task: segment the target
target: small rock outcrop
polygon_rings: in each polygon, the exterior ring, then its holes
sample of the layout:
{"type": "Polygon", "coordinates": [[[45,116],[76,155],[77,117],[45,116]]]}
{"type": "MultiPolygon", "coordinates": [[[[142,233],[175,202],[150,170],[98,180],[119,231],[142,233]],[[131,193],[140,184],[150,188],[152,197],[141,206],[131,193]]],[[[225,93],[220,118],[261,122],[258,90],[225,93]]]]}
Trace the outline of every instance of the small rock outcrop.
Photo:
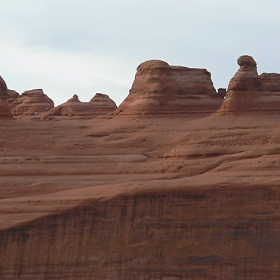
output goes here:
{"type": "Polygon", "coordinates": [[[113,112],[117,107],[116,104],[108,95],[100,93],[96,93],[96,95],[89,101],[94,105],[95,111],[94,109],[95,114],[105,114],[113,112]]]}
{"type": "Polygon", "coordinates": [[[89,101],[91,102],[81,102],[76,94],[66,102],[56,107],[51,111],[53,111],[53,115],[62,116],[88,116],[103,115],[110,112],[114,111],[116,108],[115,102],[111,100],[108,95],[98,93],[89,101]]]}
{"type": "Polygon", "coordinates": [[[0,75],[0,119],[11,119],[13,118],[11,112],[8,101],[7,100],[9,96],[8,95],[8,91],[6,83],[0,75]]]}
{"type": "Polygon", "coordinates": [[[45,94],[44,93],[42,89],[32,89],[34,90],[29,90],[24,92],[15,100],[10,104],[11,109],[12,113],[14,116],[19,115],[35,115],[49,110],[54,107],[54,102],[45,94]]]}
{"type": "Polygon", "coordinates": [[[257,64],[251,56],[245,55],[238,58],[237,62],[240,67],[238,71],[230,81],[226,95],[226,99],[221,107],[218,111],[219,113],[238,112],[269,111],[279,111],[280,101],[280,74],[270,73],[265,73],[258,76],[257,68],[257,64]]]}
{"type": "Polygon", "coordinates": [[[166,62],[158,60],[151,60],[143,63],[138,66],[134,81],[132,87],[128,96],[116,110],[114,114],[166,114],[187,113],[204,113],[215,112],[221,106],[223,99],[218,96],[211,80],[211,74],[205,69],[195,69],[179,66],[171,66],[166,62]]]}

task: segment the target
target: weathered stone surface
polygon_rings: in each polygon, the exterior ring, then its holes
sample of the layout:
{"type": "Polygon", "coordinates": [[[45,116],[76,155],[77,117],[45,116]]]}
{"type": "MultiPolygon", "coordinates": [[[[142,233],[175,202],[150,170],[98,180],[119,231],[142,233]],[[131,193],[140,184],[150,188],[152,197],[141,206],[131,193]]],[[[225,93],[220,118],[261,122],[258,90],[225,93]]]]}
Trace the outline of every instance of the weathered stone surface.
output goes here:
{"type": "MultiPolygon", "coordinates": [[[[90,119],[62,118],[52,122],[33,122],[27,119],[10,122],[1,121],[0,135],[0,279],[55,279],[188,280],[207,279],[240,280],[280,280],[280,209],[279,171],[280,165],[280,114],[276,111],[259,111],[237,114],[213,114],[209,116],[197,114],[126,115],[106,115],[90,119]]],[[[277,75],[263,75],[262,92],[277,93],[277,75]]],[[[247,58],[241,61],[242,67],[255,67],[247,58]]],[[[75,95],[68,103],[80,102],[75,95]]],[[[236,82],[243,87],[249,84],[236,82]]]]}
{"type": "Polygon", "coordinates": [[[3,101],[3,99],[7,99],[7,89],[8,91],[6,83],[0,75],[0,97],[3,101]]]}
{"type": "Polygon", "coordinates": [[[1,76],[0,77],[0,119],[11,119],[13,118],[11,113],[8,101],[7,102],[8,96],[8,91],[7,86],[5,82],[1,76]]]}
{"type": "Polygon", "coordinates": [[[10,104],[11,111],[14,116],[21,115],[33,115],[50,110],[54,105],[53,101],[45,94],[44,93],[42,89],[32,89],[34,90],[29,90],[24,92],[15,100],[10,104]]]}
{"type": "Polygon", "coordinates": [[[218,112],[222,113],[233,112],[263,111],[279,111],[280,101],[280,74],[270,73],[265,73],[258,76],[256,62],[251,56],[241,56],[238,60],[240,68],[231,80],[229,84],[226,96],[228,96],[218,112]]]}
{"type": "Polygon", "coordinates": [[[110,112],[115,111],[116,107],[115,103],[110,99],[108,95],[102,94],[96,94],[96,96],[92,98],[90,102],[81,102],[78,97],[79,96],[75,95],[66,102],[60,105],[53,109],[54,115],[61,116],[88,116],[103,115],[110,112]]]}
{"type": "Polygon", "coordinates": [[[192,69],[187,67],[171,66],[166,62],[158,60],[151,60],[143,63],[138,66],[134,81],[128,97],[122,103],[115,112],[115,114],[160,114],[165,113],[169,114],[184,113],[205,113],[214,112],[219,108],[222,103],[222,99],[217,95],[212,83],[210,73],[205,69],[192,69]]]}
{"type": "Polygon", "coordinates": [[[252,57],[246,55],[240,57],[237,62],[240,67],[238,71],[230,81],[226,95],[226,99],[218,112],[236,112],[253,111],[258,109],[258,100],[261,94],[261,82],[258,75],[256,63],[252,57]]]}
{"type": "Polygon", "coordinates": [[[96,93],[96,95],[89,101],[94,105],[95,109],[95,111],[94,109],[95,114],[101,115],[113,112],[117,107],[115,103],[108,95],[100,93],[96,93]]]}
{"type": "Polygon", "coordinates": [[[97,119],[78,121],[41,122],[17,121],[13,126],[5,123],[0,126],[1,144],[0,171],[1,180],[0,197],[0,249],[1,279],[110,279],[211,279],[237,280],[242,279],[277,279],[280,274],[279,265],[279,189],[279,175],[276,171],[280,168],[279,151],[280,137],[279,124],[280,114],[259,114],[251,115],[197,117],[193,116],[162,116],[158,118],[134,118],[130,116],[109,116],[97,119]],[[175,157],[163,157],[177,145],[175,157]]]}
{"type": "Polygon", "coordinates": [[[12,90],[8,89],[7,91],[8,97],[7,99],[8,103],[11,103],[19,97],[19,93],[14,90],[12,90]]]}

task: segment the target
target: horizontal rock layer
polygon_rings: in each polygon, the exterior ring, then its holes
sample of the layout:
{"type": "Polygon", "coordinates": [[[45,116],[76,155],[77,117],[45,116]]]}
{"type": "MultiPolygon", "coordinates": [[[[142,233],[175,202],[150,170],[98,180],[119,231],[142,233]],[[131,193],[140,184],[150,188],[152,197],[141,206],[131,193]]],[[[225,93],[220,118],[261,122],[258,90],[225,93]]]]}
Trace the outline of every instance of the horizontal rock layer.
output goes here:
{"type": "Polygon", "coordinates": [[[223,100],[216,92],[213,86],[209,72],[205,69],[194,69],[186,67],[176,66],[170,66],[165,62],[157,60],[151,60],[143,63],[138,66],[134,81],[132,87],[128,96],[114,113],[117,114],[162,114],[191,113],[204,113],[215,112],[221,105],[223,100]]]}

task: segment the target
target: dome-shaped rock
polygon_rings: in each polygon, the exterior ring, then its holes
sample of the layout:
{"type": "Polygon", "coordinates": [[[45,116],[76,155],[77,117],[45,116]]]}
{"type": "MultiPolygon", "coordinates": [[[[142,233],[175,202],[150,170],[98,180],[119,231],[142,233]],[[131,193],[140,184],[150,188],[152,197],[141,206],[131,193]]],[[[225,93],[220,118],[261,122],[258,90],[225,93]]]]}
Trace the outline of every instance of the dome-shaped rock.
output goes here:
{"type": "Polygon", "coordinates": [[[100,93],[96,93],[96,95],[89,101],[94,105],[95,109],[95,114],[106,114],[112,112],[117,108],[116,104],[108,95],[100,93]]]}
{"type": "Polygon", "coordinates": [[[53,101],[45,94],[44,93],[42,89],[32,89],[34,90],[29,90],[24,92],[15,100],[10,104],[11,110],[13,115],[33,115],[37,113],[44,112],[50,110],[54,105],[53,101]]]}
{"type": "Polygon", "coordinates": [[[134,81],[129,94],[119,107],[115,110],[114,114],[159,114],[196,113],[207,113],[216,111],[222,103],[223,99],[217,95],[212,83],[210,73],[205,69],[194,69],[186,67],[176,66],[171,66],[166,62],[158,60],[151,60],[142,63],[138,66],[134,81]]]}
{"type": "Polygon", "coordinates": [[[66,102],[56,107],[52,110],[54,115],[65,116],[76,116],[103,115],[110,112],[114,111],[116,108],[115,102],[111,100],[108,95],[102,94],[97,94],[92,98],[90,102],[81,102],[78,97],[79,96],[75,95],[66,102]]]}

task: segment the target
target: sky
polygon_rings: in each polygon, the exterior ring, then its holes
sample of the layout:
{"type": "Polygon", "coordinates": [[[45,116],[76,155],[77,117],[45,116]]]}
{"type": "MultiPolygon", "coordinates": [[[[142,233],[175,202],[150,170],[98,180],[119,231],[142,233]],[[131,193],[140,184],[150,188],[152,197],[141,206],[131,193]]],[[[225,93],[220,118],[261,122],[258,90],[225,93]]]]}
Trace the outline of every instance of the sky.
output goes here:
{"type": "Polygon", "coordinates": [[[259,73],[268,72],[280,73],[280,0],[117,0],[0,0],[1,7],[0,12],[0,74],[6,82],[9,88],[21,93],[26,90],[42,88],[45,93],[58,105],[65,102],[76,93],[82,101],[88,101],[97,93],[108,94],[118,105],[126,98],[133,82],[137,66],[146,60],[159,59],[167,62],[171,65],[179,65],[194,68],[206,68],[211,74],[215,88],[226,88],[230,79],[238,69],[236,61],[239,56],[247,54],[253,56],[257,63],[259,73]]]}

